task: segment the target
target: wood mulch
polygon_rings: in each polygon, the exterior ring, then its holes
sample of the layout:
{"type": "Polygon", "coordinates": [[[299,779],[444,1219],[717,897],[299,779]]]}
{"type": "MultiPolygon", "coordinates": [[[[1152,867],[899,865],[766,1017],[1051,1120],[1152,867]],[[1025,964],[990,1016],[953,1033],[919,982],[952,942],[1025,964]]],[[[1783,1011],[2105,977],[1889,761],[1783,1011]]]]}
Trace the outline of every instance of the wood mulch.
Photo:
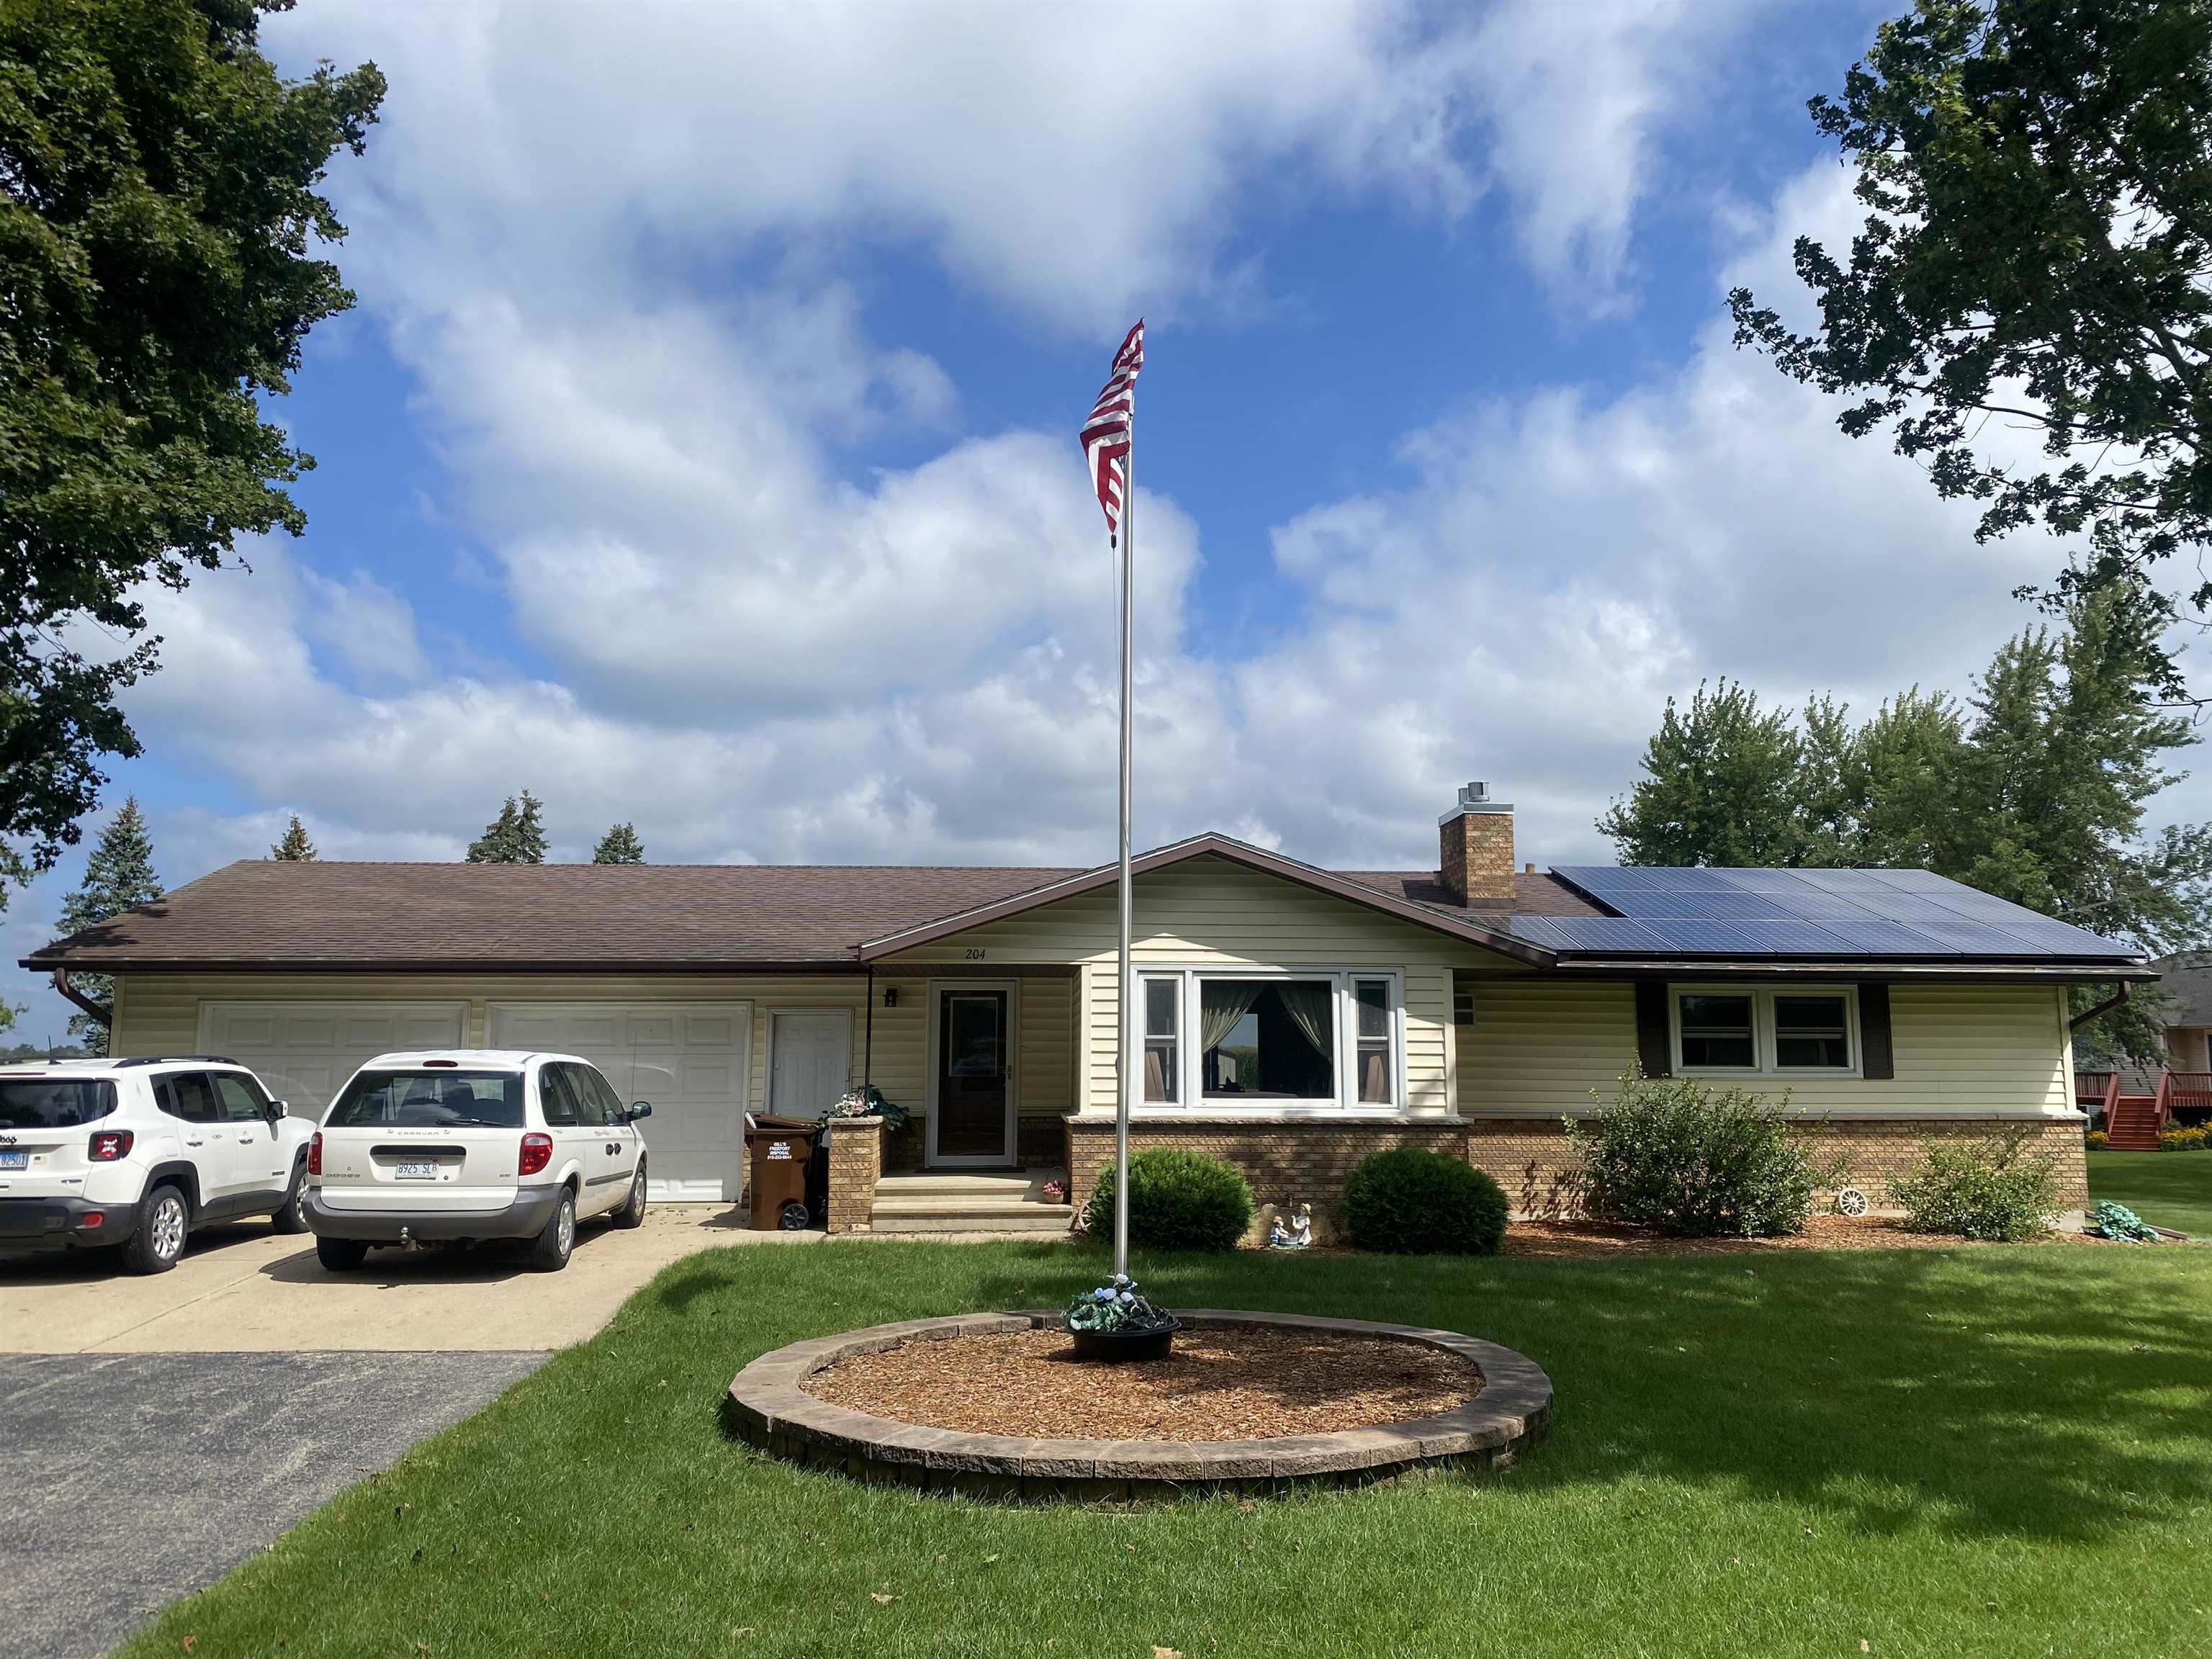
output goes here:
{"type": "Polygon", "coordinates": [[[831,1403],[900,1421],[973,1433],[1043,1437],[1212,1441],[1327,1433],[1425,1417],[1455,1409],[1480,1391],[1481,1376],[1472,1363],[1419,1343],[1281,1328],[1220,1326],[1183,1328],[1164,1361],[1107,1365],[1076,1362],[1068,1334],[1058,1328],[915,1341],[884,1352],[848,1357],[806,1379],[805,1390],[831,1403]]]}
{"type": "MultiPolygon", "coordinates": [[[[1582,1258],[1633,1255],[1690,1255],[1808,1250],[1978,1248],[1976,1243],[1952,1236],[1912,1232],[1896,1218],[1869,1216],[1856,1218],[1826,1213],[1810,1217],[1802,1234],[1773,1237],[1676,1238],[1646,1228],[1600,1221],[1514,1221],[1507,1229],[1501,1254],[1531,1257],[1582,1258]]],[[[2107,1245],[2112,1242],[2075,1233],[2045,1234],[2040,1243],[2107,1245]]]]}

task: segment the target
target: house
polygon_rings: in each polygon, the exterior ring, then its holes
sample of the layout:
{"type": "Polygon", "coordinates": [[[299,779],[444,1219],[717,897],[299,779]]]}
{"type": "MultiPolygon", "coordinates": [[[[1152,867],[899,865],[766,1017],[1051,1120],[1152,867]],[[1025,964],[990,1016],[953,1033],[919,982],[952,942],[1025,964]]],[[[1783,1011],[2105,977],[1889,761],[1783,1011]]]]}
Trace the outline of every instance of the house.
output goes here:
{"type": "MultiPolygon", "coordinates": [[[[1435,869],[1328,871],[1217,834],[1172,843],[1135,860],[1135,961],[1142,981],[1134,1145],[1190,1145],[1242,1164],[1263,1204],[1304,1199],[1328,1217],[1350,1168],[1372,1150],[1410,1142],[1466,1158],[1498,1176],[1524,1213],[1571,1206],[1573,1163],[1563,1130],[1631,1068],[1729,1079],[1773,1096],[1876,1197],[1927,1139],[2025,1129],[2060,1162],[2069,1205],[2087,1201],[2068,1013],[2069,986],[2154,977],[2137,952],[1923,872],[1552,868],[1516,863],[1512,808],[1470,784],[1441,819],[1435,869]]],[[[112,975],[116,1052],[221,1052],[256,1066],[296,1112],[319,1112],[355,1064],[380,1049],[481,1045],[579,1051],[601,1066],[624,1096],[650,1098],[655,1198],[732,1201],[741,1195],[743,1110],[817,1113],[848,1086],[870,1083],[915,1114],[900,1133],[837,1130],[833,1224],[860,1227],[928,1211],[890,1201],[921,1176],[940,1194],[1005,1182],[1004,1198],[1035,1197],[1010,1170],[1066,1170],[1079,1204],[1112,1154],[1117,1042],[1115,869],[455,865],[241,861],[23,959],[34,970],[112,975]]]]}

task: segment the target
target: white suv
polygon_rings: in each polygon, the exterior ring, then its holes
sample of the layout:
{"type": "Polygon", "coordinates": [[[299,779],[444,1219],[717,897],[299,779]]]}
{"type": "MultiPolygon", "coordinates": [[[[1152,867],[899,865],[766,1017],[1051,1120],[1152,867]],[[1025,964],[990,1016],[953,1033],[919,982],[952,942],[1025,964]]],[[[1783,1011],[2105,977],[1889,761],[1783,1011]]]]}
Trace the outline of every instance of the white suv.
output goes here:
{"type": "Polygon", "coordinates": [[[250,1070],[224,1057],[198,1056],[0,1063],[0,1247],[120,1248],[122,1262],[134,1273],[159,1273],[176,1265],[191,1230],[204,1222],[266,1214],[283,1233],[304,1230],[304,1170],[312,1124],[287,1115],[250,1070]]]}
{"type": "Polygon", "coordinates": [[[358,1267],[371,1245],[528,1240],[533,1265],[553,1271],[567,1265],[579,1219],[610,1212],[616,1226],[637,1227],[647,1208],[647,1149],[635,1124],[652,1111],[642,1101],[625,1107],[596,1066],[572,1055],[483,1050],[392,1053],[368,1060],[339,1092],[309,1146],[306,1216],[316,1236],[319,1259],[331,1272],[358,1267]]]}

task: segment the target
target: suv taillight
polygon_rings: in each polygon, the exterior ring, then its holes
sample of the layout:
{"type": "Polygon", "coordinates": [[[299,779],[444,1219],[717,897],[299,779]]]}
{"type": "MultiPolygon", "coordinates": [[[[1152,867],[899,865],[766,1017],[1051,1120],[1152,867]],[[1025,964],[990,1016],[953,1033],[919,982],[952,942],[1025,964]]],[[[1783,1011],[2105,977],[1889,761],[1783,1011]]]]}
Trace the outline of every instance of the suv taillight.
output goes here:
{"type": "Polygon", "coordinates": [[[320,1178],[322,1172],[323,1139],[322,1135],[319,1130],[312,1136],[308,1149],[307,1169],[307,1174],[320,1178]]]}
{"type": "Polygon", "coordinates": [[[94,1162],[108,1162],[119,1160],[129,1154],[135,1140],[134,1133],[127,1130],[96,1132],[91,1136],[88,1146],[88,1159],[94,1162]]]}
{"type": "Polygon", "coordinates": [[[539,1133],[525,1133],[521,1140],[518,1172],[520,1176],[528,1176],[541,1172],[549,1165],[554,1145],[550,1135],[539,1133]]]}

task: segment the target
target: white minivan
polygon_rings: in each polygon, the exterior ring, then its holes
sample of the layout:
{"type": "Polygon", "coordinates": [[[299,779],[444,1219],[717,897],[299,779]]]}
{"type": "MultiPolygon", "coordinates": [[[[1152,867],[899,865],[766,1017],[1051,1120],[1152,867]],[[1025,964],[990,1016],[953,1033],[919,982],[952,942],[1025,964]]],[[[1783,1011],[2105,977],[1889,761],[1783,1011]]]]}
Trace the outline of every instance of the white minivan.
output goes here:
{"type": "Polygon", "coordinates": [[[486,1049],[384,1054],[363,1064],[337,1096],[308,1147],[306,1212],[323,1267],[335,1272],[357,1267],[372,1245],[527,1240],[533,1265],[552,1271],[566,1266],[580,1219],[607,1214],[621,1228],[641,1225],[647,1204],[647,1150],[636,1125],[652,1109],[641,1101],[625,1107],[595,1066],[574,1055],[486,1049]]]}

